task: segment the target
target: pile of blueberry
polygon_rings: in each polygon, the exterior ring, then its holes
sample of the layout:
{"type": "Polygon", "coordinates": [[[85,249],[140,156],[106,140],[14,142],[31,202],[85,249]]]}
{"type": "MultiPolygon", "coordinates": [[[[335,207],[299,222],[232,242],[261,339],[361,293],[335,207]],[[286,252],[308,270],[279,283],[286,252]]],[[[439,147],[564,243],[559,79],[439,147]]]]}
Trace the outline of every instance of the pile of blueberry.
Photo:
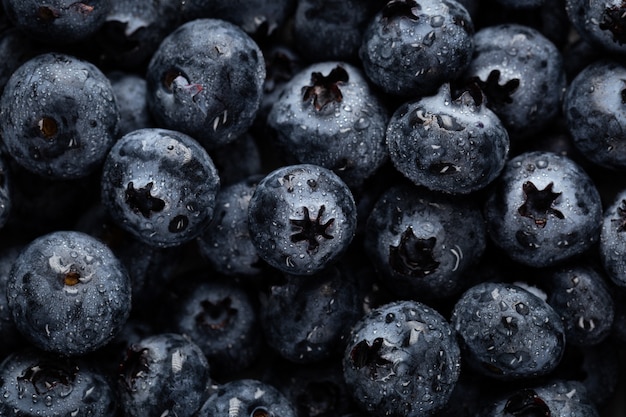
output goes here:
{"type": "Polygon", "coordinates": [[[624,414],[622,370],[626,344],[626,99],[626,0],[1,0],[0,11],[0,417],[51,416],[76,417],[611,417],[624,414]]]}

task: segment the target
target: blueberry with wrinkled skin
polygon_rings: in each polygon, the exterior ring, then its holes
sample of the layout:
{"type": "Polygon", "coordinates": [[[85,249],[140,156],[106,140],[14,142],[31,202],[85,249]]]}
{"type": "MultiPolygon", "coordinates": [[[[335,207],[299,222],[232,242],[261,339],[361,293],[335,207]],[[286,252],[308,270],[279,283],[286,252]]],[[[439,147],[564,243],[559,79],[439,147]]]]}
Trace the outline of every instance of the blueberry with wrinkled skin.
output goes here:
{"type": "Polygon", "coordinates": [[[115,392],[107,378],[87,362],[73,358],[64,358],[29,348],[9,355],[0,365],[0,390],[2,401],[0,401],[0,415],[20,417],[51,416],[93,417],[113,417],[118,415],[118,404],[115,392]]]}
{"type": "Polygon", "coordinates": [[[589,346],[596,345],[605,340],[611,332],[614,319],[614,302],[609,288],[606,282],[603,271],[588,264],[575,263],[570,265],[566,265],[546,271],[541,281],[548,293],[547,303],[562,317],[568,345],[589,346]]]}
{"type": "Polygon", "coordinates": [[[389,148],[390,158],[394,165],[400,172],[414,183],[436,191],[452,194],[466,194],[484,188],[499,175],[507,159],[509,148],[509,138],[508,133],[497,116],[484,105],[482,94],[473,98],[469,90],[456,99],[452,100],[449,84],[444,84],[435,95],[406,103],[398,108],[392,116],[387,128],[386,141],[389,148]]]}
{"type": "Polygon", "coordinates": [[[470,15],[462,5],[454,0],[391,0],[375,15],[364,32],[359,54],[365,74],[372,82],[386,93],[397,96],[413,97],[434,93],[441,84],[452,81],[462,74],[472,58],[474,28],[470,15]]]}
{"type": "Polygon", "coordinates": [[[249,203],[248,214],[248,226],[251,239],[260,257],[270,265],[284,272],[297,275],[310,275],[320,271],[334,262],[346,251],[355,234],[356,228],[356,205],[350,189],[338,176],[328,169],[310,164],[299,164],[280,167],[267,175],[258,184],[249,203]]]}
{"type": "Polygon", "coordinates": [[[484,209],[488,232],[494,244],[500,248],[515,261],[535,267],[551,266],[583,253],[599,240],[602,220],[602,207],[599,193],[593,181],[581,167],[566,156],[544,151],[532,151],[523,153],[508,161],[502,173],[490,190],[484,205],[484,209]]]}
{"type": "Polygon", "coordinates": [[[6,85],[0,100],[0,133],[7,151],[20,165],[39,175],[57,179],[71,179],[83,177],[99,169],[107,153],[117,138],[120,114],[110,81],[97,67],[86,61],[67,55],[55,53],[45,53],[28,60],[13,73],[6,85]]]}
{"type": "Polygon", "coordinates": [[[626,101],[626,67],[615,61],[600,60],[591,64],[577,74],[568,87],[564,96],[563,109],[568,130],[575,146],[584,156],[595,164],[614,170],[626,170],[626,136],[623,132],[626,127],[626,112],[624,108],[626,101]]]}
{"type": "Polygon", "coordinates": [[[360,407],[375,415],[414,417],[432,415],[446,404],[459,377],[461,357],[459,347],[449,323],[434,309],[415,301],[395,301],[372,310],[359,320],[352,330],[343,360],[344,378],[353,397],[360,407]]]}
{"type": "Polygon", "coordinates": [[[107,74],[114,92],[118,106],[120,115],[120,119],[118,127],[118,136],[122,136],[135,130],[143,128],[151,128],[155,126],[148,108],[146,98],[147,90],[146,79],[136,74],[119,71],[115,71],[107,74]]]}
{"type": "Polygon", "coordinates": [[[103,25],[111,7],[111,0],[87,0],[83,1],[67,0],[3,0],[4,10],[10,21],[18,28],[39,41],[57,45],[73,43],[87,39],[91,36],[103,25]]]}
{"type": "Polygon", "coordinates": [[[195,239],[203,232],[212,218],[216,197],[220,184],[218,173],[208,153],[192,138],[180,132],[156,128],[147,128],[134,131],[119,139],[108,154],[103,167],[101,186],[102,201],[115,223],[143,242],[156,247],[174,247],[195,239]]]}
{"type": "Polygon", "coordinates": [[[248,209],[250,201],[258,183],[264,177],[255,175],[244,180],[223,188],[217,194],[215,206],[215,213],[212,220],[207,228],[197,240],[198,251],[211,265],[217,272],[231,276],[257,276],[261,273],[263,264],[250,237],[248,222],[248,209]]]}
{"type": "Polygon", "coordinates": [[[251,366],[259,357],[262,346],[262,335],[257,308],[252,297],[243,286],[237,284],[231,280],[213,276],[207,277],[206,274],[196,275],[188,273],[173,279],[170,291],[166,294],[164,303],[174,306],[167,310],[162,321],[172,332],[184,334],[202,350],[210,364],[212,377],[218,379],[227,379],[251,366]],[[184,282],[184,285],[177,285],[177,282],[184,282]]]}
{"type": "Polygon", "coordinates": [[[558,115],[561,104],[561,99],[566,86],[566,81],[562,57],[558,48],[538,30],[525,25],[515,24],[501,24],[480,29],[474,36],[475,52],[471,62],[464,73],[463,78],[466,82],[476,83],[480,86],[487,98],[487,105],[500,119],[507,129],[512,140],[528,137],[544,128],[558,115]]]}
{"type": "Polygon", "coordinates": [[[458,299],[453,309],[450,321],[458,336],[464,359],[479,373],[499,380],[512,380],[546,375],[555,369],[563,355],[565,347],[565,332],[561,318],[550,305],[536,295],[519,286],[500,282],[486,282],[472,286],[458,299]]]}
{"type": "Polygon", "coordinates": [[[598,410],[588,397],[585,387],[580,382],[572,381],[557,380],[538,385],[531,384],[527,387],[511,391],[483,409],[479,415],[486,417],[498,417],[509,416],[520,417],[525,416],[568,417],[599,417],[598,410]]]}
{"type": "Polygon", "coordinates": [[[316,164],[332,170],[338,175],[351,187],[358,187],[387,160],[388,154],[385,142],[385,129],[389,118],[387,110],[380,97],[370,86],[361,70],[354,66],[343,62],[323,62],[310,65],[297,73],[285,85],[281,94],[274,103],[267,117],[267,124],[272,137],[283,152],[298,163],[316,164]]]}
{"type": "Polygon", "coordinates": [[[261,321],[264,337],[268,345],[289,361],[297,363],[313,363],[336,357],[342,352],[349,330],[363,314],[362,302],[360,298],[356,278],[348,267],[340,262],[309,277],[287,275],[285,284],[271,286],[270,292],[261,309],[261,321]]]}
{"type": "Polygon", "coordinates": [[[195,417],[216,417],[247,416],[260,417],[265,416],[288,417],[296,417],[297,413],[289,400],[273,386],[259,380],[251,379],[237,379],[221,385],[216,390],[206,401],[197,413],[195,417]]]}
{"type": "Polygon", "coordinates": [[[217,19],[197,19],[181,25],[164,39],[151,59],[147,70],[148,104],[152,114],[160,127],[180,131],[193,137],[209,150],[233,141],[251,126],[260,105],[265,77],[265,66],[262,52],[256,43],[240,28],[231,23],[217,19]]]}
{"type": "Polygon", "coordinates": [[[579,36],[600,49],[605,53],[623,55],[626,51],[625,23],[623,16],[626,11],[626,6],[623,1],[619,0],[598,1],[572,0],[566,0],[566,9],[567,15],[573,27],[579,36]]]}
{"type": "Polygon", "coordinates": [[[13,263],[7,287],[8,306],[15,324],[22,335],[36,346],[46,351],[69,356],[89,353],[105,345],[117,334],[128,318],[131,307],[131,284],[126,270],[110,249],[102,242],[84,233],[72,231],[57,231],[37,238],[28,244],[13,263]]]}
{"type": "Polygon", "coordinates": [[[487,237],[485,223],[478,205],[470,200],[454,198],[426,191],[411,185],[398,185],[390,188],[379,197],[367,220],[364,246],[380,278],[381,284],[397,296],[421,300],[442,299],[458,293],[467,286],[465,276],[470,267],[475,266],[485,250],[487,237]]]}
{"type": "Polygon", "coordinates": [[[183,335],[172,333],[160,333],[146,337],[131,345],[120,365],[117,383],[120,401],[127,417],[150,417],[167,415],[190,416],[196,412],[209,395],[211,380],[209,363],[199,347],[183,335]]]}

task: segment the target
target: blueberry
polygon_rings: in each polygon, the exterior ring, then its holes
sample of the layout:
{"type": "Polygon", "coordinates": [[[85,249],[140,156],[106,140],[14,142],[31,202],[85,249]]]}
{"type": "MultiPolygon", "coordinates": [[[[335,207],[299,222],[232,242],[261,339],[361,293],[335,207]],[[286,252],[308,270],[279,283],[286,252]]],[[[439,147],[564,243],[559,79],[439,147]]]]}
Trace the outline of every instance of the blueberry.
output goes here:
{"type": "Polygon", "coordinates": [[[0,64],[0,95],[12,73],[24,63],[38,54],[41,49],[35,41],[22,31],[16,28],[11,28],[1,33],[0,42],[0,56],[4,57],[0,64]]]}
{"type": "Polygon", "coordinates": [[[0,339],[2,342],[0,345],[0,361],[13,352],[26,345],[26,342],[19,332],[14,322],[13,317],[9,309],[6,294],[6,289],[9,277],[10,270],[14,262],[21,250],[22,246],[14,245],[0,251],[0,339]]]}
{"type": "Polygon", "coordinates": [[[65,179],[84,177],[98,169],[117,137],[120,115],[111,84],[104,74],[93,64],[69,55],[54,53],[45,53],[29,60],[12,73],[0,100],[0,132],[9,154],[21,165],[33,172],[46,177],[65,179]]]}
{"type": "Polygon", "coordinates": [[[359,53],[365,73],[370,80],[388,94],[414,97],[434,93],[441,84],[451,81],[459,76],[470,63],[474,46],[473,40],[474,28],[470,15],[462,5],[454,0],[390,0],[374,17],[365,31],[359,53]]]}
{"type": "Polygon", "coordinates": [[[273,138],[281,149],[298,163],[316,164],[332,170],[338,175],[351,187],[358,187],[387,160],[387,151],[385,143],[385,130],[388,120],[386,107],[378,96],[370,87],[365,77],[357,67],[341,62],[324,62],[310,65],[293,76],[274,103],[267,117],[267,123],[273,138]]]}
{"type": "Polygon", "coordinates": [[[260,147],[256,138],[249,133],[246,133],[235,140],[210,151],[209,153],[218,171],[221,185],[227,186],[244,181],[250,177],[256,175],[260,175],[264,172],[263,167],[265,163],[260,147]]]}
{"type": "Polygon", "coordinates": [[[18,28],[37,40],[54,45],[73,43],[87,39],[95,33],[104,23],[111,6],[112,0],[87,0],[83,1],[65,0],[50,0],[46,1],[36,0],[2,0],[4,10],[10,21],[18,28]]]}
{"type": "Polygon", "coordinates": [[[567,122],[567,126],[576,147],[583,155],[594,163],[610,169],[619,170],[626,168],[626,138],[623,133],[626,123],[626,112],[623,107],[626,102],[626,85],[624,81],[626,74],[626,67],[614,61],[603,60],[595,62],[584,69],[573,79],[564,96],[563,111],[567,122]]]}
{"type": "Polygon", "coordinates": [[[572,26],[579,35],[588,42],[599,48],[606,54],[624,54],[626,51],[626,37],[623,15],[626,10],[626,5],[620,1],[596,2],[597,1],[588,2],[581,0],[566,0],[566,11],[572,26]]]}
{"type": "Polygon", "coordinates": [[[252,125],[262,97],[265,69],[263,55],[257,44],[240,28],[231,23],[217,19],[197,19],[181,25],[164,39],[152,57],[147,70],[148,102],[150,110],[160,127],[180,131],[194,137],[207,148],[214,148],[232,141],[241,135],[252,125]]]}
{"type": "Polygon", "coordinates": [[[478,93],[473,98],[469,91],[463,93],[460,97],[452,99],[449,84],[444,84],[435,95],[406,103],[398,108],[392,116],[387,128],[386,138],[391,160],[396,168],[404,175],[416,184],[434,190],[452,194],[466,194],[484,188],[499,175],[507,159],[509,148],[509,138],[508,133],[497,116],[485,106],[482,94],[478,93]]]}
{"type": "Polygon", "coordinates": [[[273,386],[256,379],[237,379],[219,386],[215,392],[209,397],[198,412],[196,417],[224,417],[239,416],[262,417],[272,416],[281,417],[296,417],[296,410],[289,400],[273,386]]]}
{"type": "Polygon", "coordinates": [[[485,202],[485,214],[489,234],[493,242],[515,261],[528,265],[538,267],[550,266],[583,253],[599,240],[602,211],[599,193],[588,174],[569,158],[551,152],[535,151],[520,154],[507,162],[502,174],[496,181],[485,202]]]}
{"type": "Polygon", "coordinates": [[[487,106],[496,113],[509,132],[511,139],[517,139],[527,137],[542,130],[557,116],[566,82],[561,54],[555,45],[538,30],[528,26],[513,23],[486,27],[476,32],[474,37],[475,49],[474,55],[463,77],[468,82],[477,83],[487,96],[487,106]]]}
{"type": "Polygon", "coordinates": [[[347,249],[354,236],[356,228],[356,205],[350,189],[338,176],[328,169],[310,164],[300,164],[281,167],[271,172],[260,181],[249,203],[248,214],[248,225],[251,239],[260,257],[270,265],[287,273],[299,275],[310,275],[321,270],[336,261],[347,249]]]}
{"type": "Polygon", "coordinates": [[[343,359],[344,377],[352,396],[361,408],[375,415],[400,416],[430,416],[446,404],[459,377],[461,357],[459,347],[449,323],[435,310],[417,301],[396,301],[376,308],[361,318],[353,328],[343,359]]]}
{"type": "Polygon", "coordinates": [[[210,383],[209,365],[206,358],[198,346],[182,335],[171,333],[159,333],[147,337],[131,345],[120,365],[118,380],[118,393],[126,416],[133,417],[145,416],[150,417],[167,415],[190,416],[195,413],[209,395],[210,383]]]}
{"type": "Polygon", "coordinates": [[[358,61],[358,51],[362,41],[364,31],[371,19],[386,2],[379,0],[341,0],[302,0],[297,2],[297,6],[293,18],[293,34],[296,48],[311,62],[334,61],[339,60],[353,62],[358,61]]]}
{"type": "Polygon", "coordinates": [[[44,350],[68,356],[85,354],[104,346],[117,334],[129,316],[131,305],[131,285],[125,268],[104,243],[84,233],[71,231],[57,231],[37,238],[28,244],[13,263],[7,287],[8,306],[18,331],[33,344],[44,350]]]}
{"type": "Polygon", "coordinates": [[[30,348],[11,354],[0,365],[0,415],[27,417],[42,416],[113,417],[117,415],[117,397],[106,377],[87,362],[77,359],[60,357],[30,348]]]}
{"type": "Polygon", "coordinates": [[[609,204],[602,217],[602,224],[599,243],[599,254],[602,265],[612,283],[620,287],[626,287],[626,262],[623,255],[626,251],[626,218],[626,190],[621,190],[609,204]]]}
{"type": "Polygon", "coordinates": [[[559,267],[545,272],[543,279],[548,295],[547,301],[562,318],[568,344],[585,346],[596,345],[608,337],[612,328],[614,316],[614,302],[603,272],[587,263],[578,263],[559,267]]]}
{"type": "Polygon", "coordinates": [[[227,379],[251,366],[260,356],[262,345],[262,334],[258,317],[257,307],[246,289],[231,280],[212,276],[208,280],[205,273],[196,274],[186,273],[184,277],[174,278],[171,284],[172,290],[167,294],[164,303],[174,306],[165,313],[163,323],[167,322],[171,331],[185,335],[199,347],[205,355],[210,365],[212,377],[220,380],[227,379]]]}
{"type": "Polygon", "coordinates": [[[475,265],[486,248],[486,228],[479,206],[468,200],[456,199],[422,190],[410,185],[398,185],[390,188],[378,200],[368,218],[364,246],[380,277],[379,281],[394,295],[422,300],[447,298],[465,289],[465,275],[471,266],[475,265]]]}
{"type": "Polygon", "coordinates": [[[108,154],[102,172],[102,201],[116,224],[143,242],[156,247],[173,247],[190,241],[200,235],[211,220],[220,183],[217,171],[208,153],[192,138],[180,132],[155,128],[147,128],[134,131],[119,139],[108,154]]]}
{"type": "Polygon", "coordinates": [[[495,282],[486,282],[472,286],[459,298],[454,307],[450,321],[458,335],[463,357],[476,371],[496,379],[507,380],[528,378],[545,375],[554,370],[561,360],[565,346],[565,332],[561,318],[550,305],[536,295],[517,285],[495,282]]]}
{"type": "Polygon", "coordinates": [[[285,284],[272,286],[261,310],[261,322],[266,343],[285,358],[295,363],[312,363],[339,356],[344,347],[346,336],[350,329],[362,315],[362,302],[356,280],[345,263],[340,263],[307,277],[287,275],[285,284]]]}
{"type": "Polygon", "coordinates": [[[197,240],[199,252],[206,259],[217,272],[232,276],[255,276],[260,274],[262,269],[262,262],[251,239],[248,224],[248,210],[250,201],[258,183],[263,178],[260,176],[252,176],[247,179],[223,188],[217,194],[215,206],[215,213],[209,226],[197,240]]]}
{"type": "Polygon", "coordinates": [[[512,416],[516,417],[529,416],[570,417],[599,417],[598,409],[589,401],[584,386],[578,382],[558,380],[536,386],[532,385],[512,391],[483,410],[480,415],[487,417],[512,416]]]}

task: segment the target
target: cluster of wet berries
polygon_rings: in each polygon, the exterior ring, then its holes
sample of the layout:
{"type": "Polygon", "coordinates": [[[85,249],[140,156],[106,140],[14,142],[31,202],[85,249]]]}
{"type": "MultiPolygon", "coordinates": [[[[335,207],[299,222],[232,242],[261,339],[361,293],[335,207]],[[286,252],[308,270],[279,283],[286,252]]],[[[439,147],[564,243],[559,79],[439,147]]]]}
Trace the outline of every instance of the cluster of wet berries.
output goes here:
{"type": "Polygon", "coordinates": [[[0,22],[0,417],[34,416],[149,417],[609,417],[617,403],[626,332],[626,182],[620,173],[626,170],[626,2],[616,0],[2,0],[0,22]]]}

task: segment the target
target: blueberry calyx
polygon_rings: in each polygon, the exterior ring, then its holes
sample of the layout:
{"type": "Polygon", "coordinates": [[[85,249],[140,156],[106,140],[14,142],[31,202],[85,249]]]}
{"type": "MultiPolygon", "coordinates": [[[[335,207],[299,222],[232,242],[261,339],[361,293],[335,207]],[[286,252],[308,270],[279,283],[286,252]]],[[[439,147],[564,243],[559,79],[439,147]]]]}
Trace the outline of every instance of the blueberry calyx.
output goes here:
{"type": "Polygon", "coordinates": [[[396,246],[390,245],[389,250],[389,263],[394,270],[401,274],[415,277],[422,278],[436,270],[440,263],[433,258],[433,250],[436,243],[436,238],[432,237],[425,239],[416,237],[411,226],[402,233],[399,244],[396,246]]]}
{"type": "Polygon", "coordinates": [[[38,121],[38,126],[40,134],[46,139],[51,139],[55,137],[58,131],[58,125],[55,119],[51,117],[45,116],[38,121]]]}
{"type": "Polygon", "coordinates": [[[201,303],[202,311],[196,315],[195,320],[198,325],[203,327],[207,327],[212,330],[219,330],[227,327],[233,317],[237,314],[237,310],[232,307],[232,300],[229,296],[215,303],[214,303],[209,300],[203,300],[201,303]]]}
{"type": "Polygon", "coordinates": [[[617,209],[617,215],[620,216],[616,219],[612,219],[612,222],[620,223],[619,224],[617,228],[617,232],[622,232],[626,231],[626,200],[622,200],[620,205],[617,209]]]}
{"type": "Polygon", "coordinates": [[[334,217],[323,223],[321,223],[321,219],[325,211],[325,205],[321,205],[318,211],[317,217],[313,218],[310,217],[310,213],[306,205],[302,208],[304,217],[301,219],[291,219],[289,220],[292,226],[292,230],[297,233],[292,234],[290,239],[294,243],[302,241],[306,241],[308,244],[307,252],[315,251],[319,246],[318,235],[326,239],[333,239],[333,236],[328,233],[328,228],[331,227],[334,222],[334,217]]]}
{"type": "Polygon", "coordinates": [[[522,186],[524,194],[526,198],[525,202],[519,207],[518,212],[521,216],[533,219],[536,225],[541,228],[545,227],[549,214],[561,219],[565,218],[561,210],[553,209],[552,204],[562,194],[553,192],[553,182],[551,182],[542,190],[538,190],[534,183],[530,181],[526,181],[522,186]]]}
{"type": "Polygon", "coordinates": [[[69,5],[67,9],[73,9],[77,12],[84,15],[87,15],[93,12],[94,8],[94,6],[89,5],[82,2],[76,2],[69,5]]]}
{"type": "Polygon", "coordinates": [[[264,407],[257,407],[250,413],[250,417],[270,417],[270,414],[268,410],[264,407]]]}
{"type": "Polygon", "coordinates": [[[471,81],[477,84],[485,93],[492,105],[500,107],[505,104],[509,104],[513,102],[512,95],[517,89],[520,83],[520,79],[512,79],[501,85],[499,80],[501,74],[499,70],[492,70],[489,74],[486,81],[481,80],[479,77],[473,77],[471,81]]]}
{"type": "Polygon", "coordinates": [[[621,5],[615,5],[606,8],[601,21],[599,24],[600,29],[611,31],[614,41],[621,45],[626,44],[626,20],[624,17],[626,13],[626,2],[622,1],[621,5]]]}
{"type": "Polygon", "coordinates": [[[395,0],[387,3],[384,7],[382,11],[382,16],[384,20],[387,20],[399,17],[407,18],[413,21],[417,21],[419,17],[416,12],[421,10],[421,6],[414,0],[395,0]]]}
{"type": "Polygon", "coordinates": [[[56,366],[51,363],[39,363],[28,368],[17,380],[22,383],[27,382],[32,384],[37,394],[41,395],[46,393],[60,385],[62,385],[71,389],[73,383],[79,371],[78,367],[75,366],[71,369],[66,369],[56,366]]]}
{"type": "Polygon", "coordinates": [[[164,210],[165,203],[163,200],[151,195],[151,191],[153,187],[153,182],[149,182],[143,187],[135,189],[133,182],[129,182],[125,194],[125,200],[134,213],[141,213],[145,218],[149,218],[153,212],[158,212],[164,210]]]}
{"type": "Polygon", "coordinates": [[[504,409],[504,413],[519,417],[550,417],[551,415],[550,408],[538,395],[533,389],[524,389],[517,392],[508,399],[504,409]]]}
{"type": "Polygon", "coordinates": [[[346,70],[342,66],[337,66],[326,76],[319,72],[312,72],[311,77],[311,81],[312,85],[306,86],[302,88],[303,102],[308,102],[312,100],[314,106],[317,111],[321,110],[329,104],[333,102],[341,102],[344,97],[339,87],[340,84],[348,82],[349,76],[346,70]]]}
{"type": "Polygon", "coordinates": [[[37,11],[37,19],[44,22],[50,22],[54,20],[60,16],[59,12],[53,9],[48,6],[40,6],[37,11]]]}
{"type": "Polygon", "coordinates": [[[123,378],[123,380],[129,390],[134,391],[137,379],[144,377],[150,371],[148,360],[149,349],[131,346],[127,351],[125,360],[120,365],[120,374],[123,378]]]}
{"type": "Polygon", "coordinates": [[[368,366],[371,378],[376,380],[378,373],[378,367],[392,364],[392,362],[381,356],[381,349],[383,345],[384,339],[381,337],[374,339],[371,345],[364,339],[354,346],[350,353],[350,358],[355,367],[358,369],[368,366]]]}

